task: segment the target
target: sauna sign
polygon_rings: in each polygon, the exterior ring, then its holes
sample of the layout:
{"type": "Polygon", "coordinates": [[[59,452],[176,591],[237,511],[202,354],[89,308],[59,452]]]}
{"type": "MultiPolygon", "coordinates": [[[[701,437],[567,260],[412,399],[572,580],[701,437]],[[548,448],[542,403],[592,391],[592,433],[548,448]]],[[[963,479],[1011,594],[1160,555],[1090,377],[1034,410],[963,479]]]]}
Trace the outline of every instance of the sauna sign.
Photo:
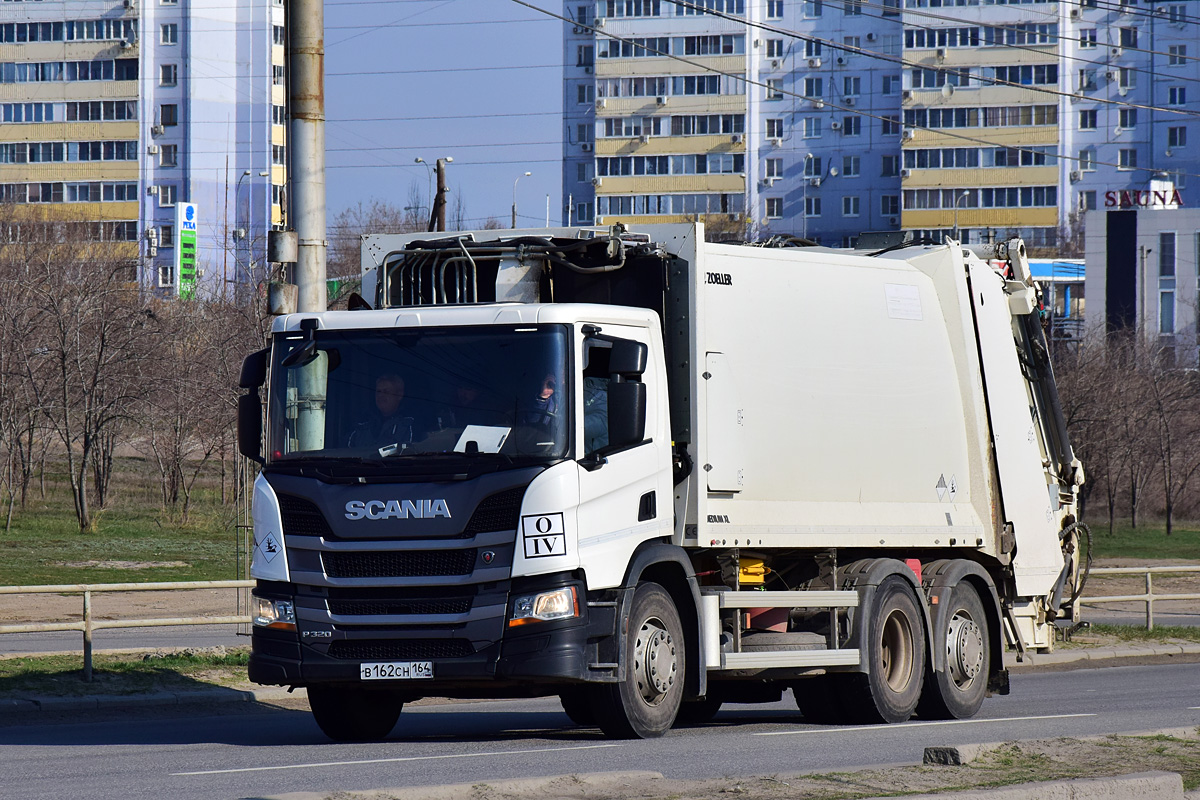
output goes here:
{"type": "Polygon", "coordinates": [[[1109,190],[1104,193],[1105,209],[1134,209],[1139,208],[1172,209],[1183,207],[1184,203],[1179,191],[1174,189],[1155,189],[1151,190],[1109,190]]]}

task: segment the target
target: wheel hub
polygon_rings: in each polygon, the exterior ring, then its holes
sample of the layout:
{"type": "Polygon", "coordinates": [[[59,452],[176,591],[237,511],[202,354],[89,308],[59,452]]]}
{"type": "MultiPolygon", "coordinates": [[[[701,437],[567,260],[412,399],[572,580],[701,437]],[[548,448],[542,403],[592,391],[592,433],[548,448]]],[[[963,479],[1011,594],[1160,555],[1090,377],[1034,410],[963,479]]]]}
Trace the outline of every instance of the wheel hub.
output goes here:
{"type": "Polygon", "coordinates": [[[639,692],[648,703],[654,704],[661,700],[674,684],[678,670],[675,644],[669,632],[652,620],[647,620],[640,628],[635,644],[635,670],[639,692]]]}
{"type": "Polygon", "coordinates": [[[982,670],[985,644],[981,627],[973,619],[959,611],[951,618],[947,640],[947,664],[954,682],[961,687],[971,682],[982,670]]]}

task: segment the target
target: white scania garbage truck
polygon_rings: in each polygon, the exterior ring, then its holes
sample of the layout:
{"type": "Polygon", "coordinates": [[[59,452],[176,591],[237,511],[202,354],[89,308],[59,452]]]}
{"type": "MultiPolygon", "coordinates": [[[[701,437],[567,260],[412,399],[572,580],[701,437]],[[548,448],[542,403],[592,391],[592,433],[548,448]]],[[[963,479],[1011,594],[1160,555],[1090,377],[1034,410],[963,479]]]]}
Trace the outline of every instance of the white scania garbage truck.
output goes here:
{"type": "Polygon", "coordinates": [[[828,249],[785,237],[754,245],[705,243],[702,224],[364,236],[363,292],[347,310],[276,317],[269,348],[246,358],[239,409],[239,447],[263,466],[254,488],[252,681],[306,688],[317,723],[334,740],[374,739],[390,734],[405,703],[426,696],[489,698],[558,695],[568,716],[614,737],[656,737],[678,722],[710,719],[722,703],[775,701],[789,688],[809,722],[852,723],[971,717],[989,693],[1008,693],[1004,653],[1050,650],[1056,621],[1073,617],[1079,579],[1077,492],[1084,475],[1068,441],[1039,319],[1039,297],[1020,241],[982,248],[861,239],[857,249],[828,249]]]}

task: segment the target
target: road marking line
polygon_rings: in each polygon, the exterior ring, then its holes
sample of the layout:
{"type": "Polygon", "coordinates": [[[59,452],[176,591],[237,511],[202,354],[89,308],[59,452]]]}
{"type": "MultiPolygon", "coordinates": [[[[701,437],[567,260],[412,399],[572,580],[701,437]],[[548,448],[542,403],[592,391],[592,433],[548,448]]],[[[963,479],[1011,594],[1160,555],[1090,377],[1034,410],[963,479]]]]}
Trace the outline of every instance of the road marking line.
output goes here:
{"type": "Polygon", "coordinates": [[[1196,706],[1198,707],[1189,707],[1188,711],[1189,710],[1200,710],[1200,706],[1196,706]]]}
{"type": "Polygon", "coordinates": [[[172,773],[171,776],[194,776],[299,769],[306,769],[323,767],[438,760],[474,757],[534,754],[552,752],[621,747],[621,744],[601,744],[584,746],[547,748],[532,750],[504,751],[439,755],[433,756],[404,757],[364,760],[330,762],[227,769],[172,773]]]}
{"type": "Polygon", "coordinates": [[[1080,713],[1076,714],[1048,715],[1024,717],[956,720],[861,726],[824,726],[818,729],[810,730],[763,732],[752,734],[758,736],[769,736],[841,732],[856,732],[872,730],[898,730],[917,727],[1003,722],[1044,720],[1051,719],[1062,719],[1097,716],[1093,713],[1080,713]]]}

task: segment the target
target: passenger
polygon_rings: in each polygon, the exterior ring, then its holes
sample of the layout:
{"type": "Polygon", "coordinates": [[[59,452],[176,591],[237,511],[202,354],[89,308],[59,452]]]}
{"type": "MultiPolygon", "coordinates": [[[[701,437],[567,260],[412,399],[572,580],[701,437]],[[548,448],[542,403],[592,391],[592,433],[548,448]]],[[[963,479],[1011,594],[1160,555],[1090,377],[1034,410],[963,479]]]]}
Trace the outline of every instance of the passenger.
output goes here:
{"type": "Polygon", "coordinates": [[[484,392],[479,384],[473,381],[462,380],[456,385],[453,398],[438,411],[437,420],[440,429],[457,428],[464,428],[468,425],[474,425],[498,427],[510,426],[511,407],[509,414],[487,405],[490,395],[484,392]]]}
{"type": "Polygon", "coordinates": [[[404,403],[405,389],[405,380],[395,372],[381,375],[376,381],[374,394],[376,411],[371,418],[358,424],[349,436],[348,447],[371,447],[382,448],[394,445],[406,445],[423,438],[423,433],[414,417],[404,403]]]}
{"type": "Polygon", "coordinates": [[[547,373],[538,390],[534,399],[523,415],[522,421],[526,424],[549,428],[558,418],[559,403],[557,391],[557,379],[554,373],[547,373]]]}

